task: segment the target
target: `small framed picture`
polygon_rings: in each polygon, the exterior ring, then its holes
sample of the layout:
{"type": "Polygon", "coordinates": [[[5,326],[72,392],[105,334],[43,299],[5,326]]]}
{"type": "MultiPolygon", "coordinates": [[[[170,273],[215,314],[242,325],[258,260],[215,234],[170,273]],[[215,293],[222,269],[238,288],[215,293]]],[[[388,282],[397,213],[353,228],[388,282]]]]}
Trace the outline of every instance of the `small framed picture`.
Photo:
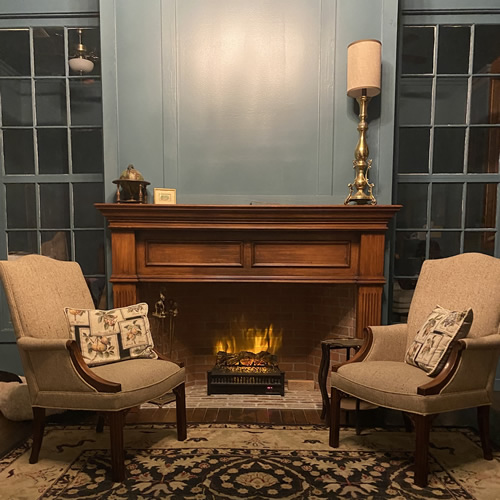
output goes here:
{"type": "Polygon", "coordinates": [[[176,204],[176,189],[160,188],[154,188],[154,204],[176,204]]]}

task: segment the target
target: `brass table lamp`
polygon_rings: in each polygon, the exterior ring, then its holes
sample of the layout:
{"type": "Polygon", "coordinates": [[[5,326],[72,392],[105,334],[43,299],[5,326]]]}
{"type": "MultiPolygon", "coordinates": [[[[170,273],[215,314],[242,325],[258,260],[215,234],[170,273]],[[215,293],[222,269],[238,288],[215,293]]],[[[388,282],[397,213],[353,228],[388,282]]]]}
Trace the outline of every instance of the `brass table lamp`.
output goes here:
{"type": "Polygon", "coordinates": [[[355,180],[348,185],[350,191],[344,202],[345,206],[350,203],[375,205],[377,203],[373,193],[374,184],[370,183],[367,176],[373,160],[368,159],[369,150],[366,138],[366,133],[368,128],[367,117],[367,110],[370,99],[380,93],[381,69],[381,43],[376,40],[360,40],[352,43],[348,46],[347,95],[356,99],[359,105],[359,123],[357,129],[359,133],[359,138],[354,154],[353,167],[355,171],[355,180]]]}

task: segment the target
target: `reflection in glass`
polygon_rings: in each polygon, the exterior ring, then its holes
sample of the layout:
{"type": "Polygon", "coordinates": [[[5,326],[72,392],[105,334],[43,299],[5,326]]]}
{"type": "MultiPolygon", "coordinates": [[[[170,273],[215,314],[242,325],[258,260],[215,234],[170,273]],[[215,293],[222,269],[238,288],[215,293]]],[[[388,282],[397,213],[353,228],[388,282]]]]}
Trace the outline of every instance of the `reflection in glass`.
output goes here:
{"type": "Polygon", "coordinates": [[[441,74],[464,74],[468,73],[469,59],[470,35],[470,28],[467,26],[441,26],[439,30],[437,72],[441,74]]]}
{"type": "Polygon", "coordinates": [[[403,30],[402,73],[407,74],[412,74],[433,73],[433,68],[434,33],[435,27],[411,27],[405,26],[403,30]]]}
{"type": "Polygon", "coordinates": [[[32,109],[32,101],[31,82],[27,79],[2,79],[0,82],[0,92],[2,116],[2,126],[30,126],[33,124],[32,109]]]}
{"type": "Polygon", "coordinates": [[[484,73],[499,72],[498,69],[491,69],[500,56],[500,25],[476,25],[475,30],[475,37],[473,61],[473,73],[484,73]]]}
{"type": "Polygon", "coordinates": [[[486,254],[494,256],[494,252],[495,232],[467,232],[466,230],[464,237],[464,252],[477,252],[486,254]]]}
{"type": "Polygon", "coordinates": [[[398,116],[400,125],[407,125],[430,124],[431,112],[432,79],[428,78],[402,78],[400,85],[399,108],[398,116]]]}
{"type": "Polygon", "coordinates": [[[41,254],[59,260],[70,260],[70,231],[41,231],[41,254]]]}
{"type": "Polygon", "coordinates": [[[455,78],[441,77],[437,79],[435,111],[435,124],[465,124],[467,101],[467,78],[455,78]]]}
{"type": "Polygon", "coordinates": [[[71,129],[72,151],[72,157],[73,173],[101,173],[103,170],[103,152],[102,129],[71,129]]]}
{"type": "Polygon", "coordinates": [[[5,184],[6,194],[7,220],[7,226],[9,229],[28,228],[36,228],[35,195],[35,184],[5,184]]]}
{"type": "Polygon", "coordinates": [[[7,231],[7,237],[8,255],[22,255],[29,254],[38,253],[37,242],[37,235],[35,231],[7,231]]]}
{"type": "Polygon", "coordinates": [[[402,183],[398,185],[398,192],[397,194],[398,204],[404,204],[397,216],[397,220],[398,228],[425,228],[427,224],[427,184],[416,184],[402,183]]]}
{"type": "Polygon", "coordinates": [[[499,160],[500,128],[488,127],[474,127],[470,129],[469,136],[468,173],[499,173],[499,160]]]}
{"type": "Polygon", "coordinates": [[[398,169],[398,173],[427,173],[429,169],[429,144],[430,130],[427,128],[401,128],[399,131],[399,146],[398,169]]]}
{"type": "Polygon", "coordinates": [[[74,80],[70,82],[70,93],[71,121],[72,125],[99,126],[102,124],[101,93],[101,81],[89,78],[84,80],[74,80]]]}
{"type": "Polygon", "coordinates": [[[104,231],[74,231],[75,245],[75,260],[80,264],[85,275],[89,275],[104,274],[104,231]]]}
{"type": "Polygon", "coordinates": [[[395,265],[394,271],[397,276],[416,276],[420,271],[422,263],[425,258],[426,232],[397,231],[396,236],[396,248],[394,265],[395,265]]]}
{"type": "Polygon", "coordinates": [[[31,72],[30,67],[29,29],[12,30],[8,29],[0,29],[0,76],[30,76],[31,72]]]}
{"type": "Polygon", "coordinates": [[[487,124],[500,123],[500,109],[498,103],[500,100],[500,78],[496,77],[476,77],[472,79],[471,108],[471,123],[476,124],[487,124]],[[496,101],[496,107],[494,104],[496,101]]]}
{"type": "MultiPolygon", "coordinates": [[[[91,59],[94,64],[94,67],[90,73],[86,75],[99,75],[100,73],[100,33],[98,28],[84,28],[82,31],[82,42],[85,46],[88,54],[93,54],[98,57],[91,59]]],[[[75,48],[79,42],[78,29],[69,28],[68,31],[68,40],[69,52],[70,58],[75,52],[75,48]]]]}
{"type": "Polygon", "coordinates": [[[438,233],[441,237],[436,239],[436,241],[439,246],[441,257],[449,257],[460,253],[460,237],[461,233],[457,231],[445,231],[438,233]]]}
{"type": "Polygon", "coordinates": [[[57,129],[37,129],[39,167],[40,174],[68,174],[68,156],[67,133],[66,129],[57,129]]]}
{"type": "Polygon", "coordinates": [[[64,80],[55,79],[57,80],[40,80],[36,81],[36,99],[37,125],[64,125],[67,123],[66,100],[66,90],[64,80]]]}
{"type": "Polygon", "coordinates": [[[34,156],[33,135],[32,129],[3,129],[3,138],[5,173],[9,175],[26,174],[35,174],[34,156]]]}
{"type": "Polygon", "coordinates": [[[40,76],[44,76],[65,75],[64,41],[64,33],[62,28],[51,28],[35,27],[33,29],[34,51],[35,75],[40,76]]]}
{"type": "Polygon", "coordinates": [[[462,201],[462,184],[456,183],[436,183],[432,185],[431,212],[431,228],[459,228],[461,225],[462,201]]]}
{"type": "Polygon", "coordinates": [[[44,208],[41,212],[41,228],[68,228],[70,224],[69,215],[69,192],[67,184],[59,183],[40,184],[40,205],[44,208]]]}
{"type": "Polygon", "coordinates": [[[458,173],[463,172],[464,152],[465,128],[434,128],[434,135],[433,162],[433,173],[458,173]]]}
{"type": "Polygon", "coordinates": [[[103,202],[104,196],[103,187],[102,183],[79,183],[73,185],[74,219],[74,223],[75,227],[85,228],[92,227],[102,227],[104,223],[101,213],[94,207],[94,203],[103,202]]]}
{"type": "Polygon", "coordinates": [[[497,183],[470,183],[467,185],[466,208],[466,228],[479,228],[483,227],[496,228],[496,223],[497,183]]]}

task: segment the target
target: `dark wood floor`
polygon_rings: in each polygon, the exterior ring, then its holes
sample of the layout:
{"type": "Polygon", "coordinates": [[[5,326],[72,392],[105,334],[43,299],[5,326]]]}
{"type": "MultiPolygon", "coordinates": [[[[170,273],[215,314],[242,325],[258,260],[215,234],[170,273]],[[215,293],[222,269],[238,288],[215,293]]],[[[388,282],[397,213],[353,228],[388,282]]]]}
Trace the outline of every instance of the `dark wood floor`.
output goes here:
{"type": "MultiPolygon", "coordinates": [[[[311,410],[289,409],[285,410],[258,408],[253,409],[231,408],[187,408],[187,424],[198,423],[258,423],[278,425],[300,424],[305,425],[309,424],[324,425],[324,421],[320,417],[320,410],[311,410]]],[[[8,420],[0,413],[0,457],[24,440],[31,434],[31,422],[15,422],[8,420]]],[[[126,421],[129,424],[138,423],[175,423],[175,407],[170,408],[145,408],[129,411],[126,421]]],[[[67,412],[49,417],[49,422],[60,424],[94,424],[96,419],[95,414],[88,412],[67,412]]]]}

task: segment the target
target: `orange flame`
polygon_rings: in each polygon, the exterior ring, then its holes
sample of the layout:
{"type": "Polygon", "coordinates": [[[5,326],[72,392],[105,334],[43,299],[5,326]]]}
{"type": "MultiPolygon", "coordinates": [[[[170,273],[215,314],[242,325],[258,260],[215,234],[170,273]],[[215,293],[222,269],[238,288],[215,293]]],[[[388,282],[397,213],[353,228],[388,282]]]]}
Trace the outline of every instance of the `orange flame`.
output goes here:
{"type": "Polygon", "coordinates": [[[262,351],[266,351],[274,355],[281,346],[282,342],[282,331],[275,332],[271,323],[268,327],[263,329],[257,328],[249,328],[241,332],[239,338],[234,335],[224,337],[217,341],[215,347],[215,354],[220,351],[224,351],[228,353],[236,353],[242,351],[249,351],[254,353],[258,353],[262,351]]]}

